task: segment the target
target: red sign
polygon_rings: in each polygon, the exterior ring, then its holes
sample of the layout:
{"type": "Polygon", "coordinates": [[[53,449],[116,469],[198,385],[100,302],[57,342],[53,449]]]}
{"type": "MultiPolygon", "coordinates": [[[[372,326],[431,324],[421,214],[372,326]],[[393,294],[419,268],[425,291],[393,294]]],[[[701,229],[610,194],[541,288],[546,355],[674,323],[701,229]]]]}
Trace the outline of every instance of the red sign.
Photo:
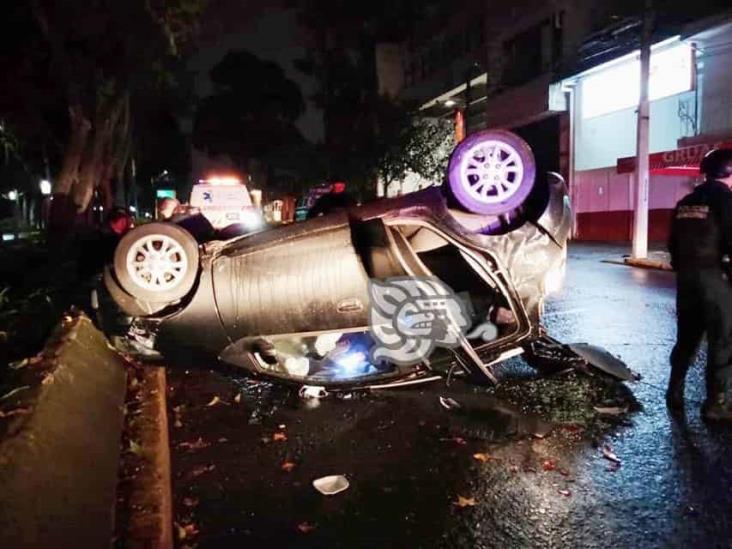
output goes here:
{"type": "MultiPolygon", "coordinates": [[[[706,153],[715,148],[732,148],[732,142],[720,142],[711,144],[701,144],[669,151],[654,153],[649,155],[649,168],[651,173],[666,175],[697,175],[699,171],[699,163],[706,153]]],[[[636,167],[636,156],[617,159],[617,174],[633,173],[636,167]]]]}

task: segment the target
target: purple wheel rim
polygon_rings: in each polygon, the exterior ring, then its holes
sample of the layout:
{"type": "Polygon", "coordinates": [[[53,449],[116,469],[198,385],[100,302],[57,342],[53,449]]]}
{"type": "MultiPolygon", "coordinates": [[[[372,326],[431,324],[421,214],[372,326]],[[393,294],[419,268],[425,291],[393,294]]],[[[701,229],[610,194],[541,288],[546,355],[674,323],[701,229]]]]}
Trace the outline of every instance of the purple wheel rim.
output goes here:
{"type": "Polygon", "coordinates": [[[515,209],[522,204],[532,190],[535,177],[535,162],[530,147],[519,137],[511,132],[501,130],[481,132],[470,136],[458,145],[451,156],[448,168],[448,183],[453,194],[462,207],[473,213],[499,215],[515,209]]]}

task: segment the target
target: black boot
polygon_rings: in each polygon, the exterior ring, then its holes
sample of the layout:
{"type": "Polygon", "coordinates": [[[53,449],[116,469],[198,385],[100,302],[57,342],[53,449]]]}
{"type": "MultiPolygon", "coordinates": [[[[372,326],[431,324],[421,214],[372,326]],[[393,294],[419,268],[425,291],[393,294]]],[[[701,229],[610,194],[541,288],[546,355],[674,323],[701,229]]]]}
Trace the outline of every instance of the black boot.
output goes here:
{"type": "Polygon", "coordinates": [[[666,394],[666,403],[668,408],[673,411],[682,411],[684,407],[684,381],[680,383],[674,384],[669,384],[666,394]]]}
{"type": "Polygon", "coordinates": [[[673,368],[671,374],[666,394],[666,403],[668,408],[673,411],[681,411],[684,407],[685,376],[677,373],[680,368],[673,368]]]}

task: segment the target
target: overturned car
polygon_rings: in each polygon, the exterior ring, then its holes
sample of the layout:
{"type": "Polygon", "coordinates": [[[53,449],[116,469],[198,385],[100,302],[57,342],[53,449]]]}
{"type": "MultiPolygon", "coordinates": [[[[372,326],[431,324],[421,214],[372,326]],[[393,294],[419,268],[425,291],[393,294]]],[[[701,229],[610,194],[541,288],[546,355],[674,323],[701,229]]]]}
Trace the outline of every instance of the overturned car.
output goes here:
{"type": "Polygon", "coordinates": [[[571,217],[565,182],[556,173],[537,178],[533,156],[527,144],[511,132],[491,131],[471,135],[452,152],[445,184],[412,194],[377,201],[298,223],[221,241],[199,242],[183,228],[170,223],[153,223],[134,229],[122,239],[104,276],[105,285],[115,303],[131,318],[125,340],[142,356],[165,359],[167,364],[200,365],[216,362],[243,369],[250,374],[294,383],[327,387],[392,386],[415,383],[457,371],[478,380],[496,382],[494,367],[503,360],[521,354],[529,364],[541,370],[571,367],[600,370],[620,379],[630,379],[631,371],[595,346],[561,345],[546,334],[541,323],[544,295],[562,285],[571,217]]]}

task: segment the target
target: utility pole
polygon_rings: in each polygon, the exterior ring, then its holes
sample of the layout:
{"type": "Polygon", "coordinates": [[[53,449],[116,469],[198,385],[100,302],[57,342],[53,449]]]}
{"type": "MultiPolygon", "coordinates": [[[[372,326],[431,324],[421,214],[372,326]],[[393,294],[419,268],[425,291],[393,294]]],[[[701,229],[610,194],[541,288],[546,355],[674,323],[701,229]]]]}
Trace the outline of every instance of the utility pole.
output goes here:
{"type": "Polygon", "coordinates": [[[635,183],[635,200],[632,247],[632,258],[647,258],[648,246],[649,170],[649,124],[650,120],[649,97],[649,82],[651,47],[653,24],[653,0],[645,0],[641,39],[640,62],[640,98],[637,113],[637,141],[635,183]]]}

